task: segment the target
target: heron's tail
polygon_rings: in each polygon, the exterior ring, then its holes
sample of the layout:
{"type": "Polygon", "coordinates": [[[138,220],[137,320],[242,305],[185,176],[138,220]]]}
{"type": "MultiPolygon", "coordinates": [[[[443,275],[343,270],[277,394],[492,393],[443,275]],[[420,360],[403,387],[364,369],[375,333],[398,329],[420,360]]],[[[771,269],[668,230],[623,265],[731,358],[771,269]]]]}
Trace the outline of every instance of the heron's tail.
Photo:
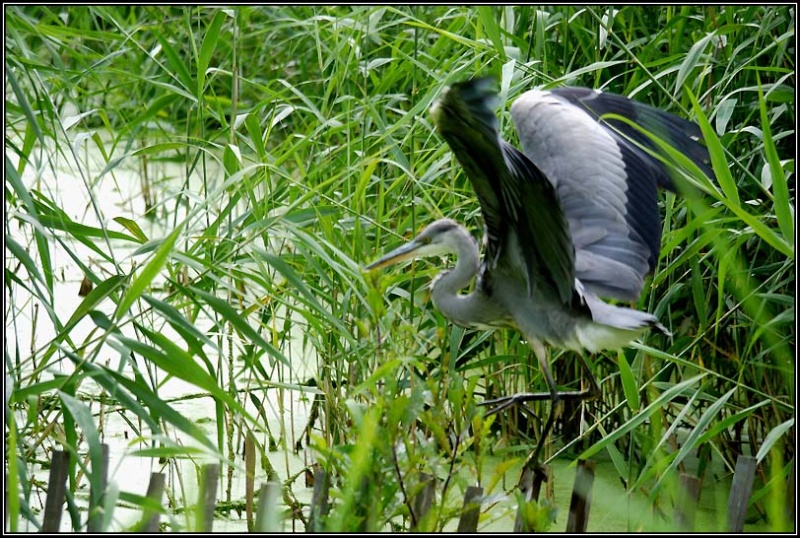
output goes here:
{"type": "Polygon", "coordinates": [[[598,351],[602,349],[615,349],[626,346],[642,335],[649,329],[655,330],[667,336],[672,336],[667,328],[660,323],[656,317],[648,313],[625,307],[610,305],[592,294],[585,294],[584,299],[591,312],[592,320],[577,329],[578,338],[582,346],[591,351],[598,351]]]}

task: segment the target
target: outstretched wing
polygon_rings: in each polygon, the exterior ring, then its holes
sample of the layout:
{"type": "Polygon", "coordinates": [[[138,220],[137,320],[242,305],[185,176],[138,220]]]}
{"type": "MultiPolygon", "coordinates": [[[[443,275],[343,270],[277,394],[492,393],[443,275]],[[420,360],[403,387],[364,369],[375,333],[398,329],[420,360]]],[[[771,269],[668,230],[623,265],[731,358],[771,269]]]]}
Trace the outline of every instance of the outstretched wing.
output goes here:
{"type": "MultiPolygon", "coordinates": [[[[710,178],[714,177],[707,148],[702,142],[702,131],[696,123],[663,111],[652,106],[619,95],[578,87],[565,87],[551,90],[551,92],[587,112],[593,119],[611,127],[614,132],[621,136],[621,141],[631,147],[630,141],[638,152],[638,145],[658,154],[659,150],[650,137],[640,131],[626,121],[622,121],[614,116],[625,118],[671,145],[692,160],[710,178]]],[[[652,161],[656,168],[656,178],[659,186],[674,191],[675,189],[670,178],[670,170],[660,161],[652,161]]]]}
{"type": "Polygon", "coordinates": [[[510,253],[506,260],[522,259],[520,270],[526,277],[529,295],[535,282],[554,290],[563,303],[568,304],[574,299],[574,251],[564,213],[553,185],[525,155],[500,139],[497,129],[497,120],[492,108],[496,95],[493,79],[483,78],[455,84],[445,91],[432,109],[436,126],[465,170],[479,200],[486,228],[486,247],[485,258],[490,268],[497,262],[503,248],[507,248],[510,234],[516,234],[522,253],[510,253]]]}
{"type": "Polygon", "coordinates": [[[657,186],[672,188],[669,168],[638,145],[656,152],[656,147],[648,137],[626,122],[604,116],[611,113],[630,120],[671,144],[694,161],[713,177],[709,167],[707,150],[700,142],[700,129],[691,122],[620,96],[582,88],[563,88],[550,91],[530,91],[517,98],[510,110],[524,151],[552,183],[564,208],[575,250],[575,274],[588,289],[599,295],[624,300],[638,300],[646,276],[655,266],[660,250],[661,223],[657,202],[657,186]]]}

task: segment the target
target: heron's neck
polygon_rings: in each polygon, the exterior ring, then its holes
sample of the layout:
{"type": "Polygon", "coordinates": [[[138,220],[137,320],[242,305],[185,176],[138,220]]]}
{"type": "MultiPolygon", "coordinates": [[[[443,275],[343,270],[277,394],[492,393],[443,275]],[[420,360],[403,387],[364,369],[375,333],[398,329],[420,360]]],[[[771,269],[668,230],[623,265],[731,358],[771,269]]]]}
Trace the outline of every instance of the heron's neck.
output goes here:
{"type": "Polygon", "coordinates": [[[471,309],[470,295],[460,295],[459,291],[468,286],[478,273],[480,260],[478,247],[476,242],[466,229],[459,227],[454,237],[453,246],[457,259],[455,267],[451,270],[440,274],[433,282],[431,294],[435,306],[450,320],[464,324],[469,324],[474,316],[471,309]]]}

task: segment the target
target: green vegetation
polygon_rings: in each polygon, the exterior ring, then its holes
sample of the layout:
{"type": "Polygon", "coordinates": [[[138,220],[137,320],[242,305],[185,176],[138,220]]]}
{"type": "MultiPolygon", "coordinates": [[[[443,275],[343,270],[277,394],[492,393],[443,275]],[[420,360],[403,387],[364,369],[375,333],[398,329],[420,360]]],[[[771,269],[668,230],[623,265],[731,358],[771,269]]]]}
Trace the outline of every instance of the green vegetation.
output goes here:
{"type": "MultiPolygon", "coordinates": [[[[321,398],[309,451],[333,477],[332,508],[324,529],[451,529],[467,486],[480,482],[488,494],[481,525],[501,516],[497,500],[513,489],[519,464],[535,442],[538,424],[512,412],[486,421],[478,404],[485,395],[544,388],[529,347],[514,333],[474,333],[450,325],[431,306],[424,286],[441,267],[423,262],[378,274],[363,274],[360,267],[437,217],[451,216],[480,233],[479,206],[458,164],[432,126],[427,110],[446,83],[490,72],[501,80],[501,126],[506,138],[515,138],[506,112],[513,98],[532,86],[583,85],[626,95],[700,122],[712,157],[717,183],[687,172],[688,191],[664,196],[663,258],[638,307],[657,314],[674,337],[653,336],[631,349],[592,357],[604,400],[564,411],[548,452],[557,458],[609,457],[618,476],[619,516],[631,531],[645,525],[626,503],[649,506],[647,530],[671,529],[680,471],[693,472],[712,482],[712,459],[728,474],[742,452],[760,461],[750,518],[769,530],[785,530],[786,478],[795,447],[795,181],[795,11],[788,5],[748,7],[238,7],[227,9],[168,7],[6,7],[5,255],[6,317],[6,453],[9,529],[41,524],[34,503],[48,488],[33,473],[55,448],[74,453],[67,487],[79,498],[94,479],[104,414],[124,417],[143,455],[166,458],[216,458],[238,468],[237,449],[243,436],[253,432],[266,462],[276,444],[290,450],[291,397],[321,398]],[[175,377],[213,400],[214,436],[186,418],[163,386],[175,377]],[[438,477],[440,493],[429,518],[413,522],[409,512],[420,469],[438,477]],[[64,296],[64,266],[76,268],[92,286],[82,297],[64,296]],[[121,207],[102,206],[108,189],[133,193],[121,207]],[[80,190],[86,205],[65,207],[64,185],[80,190]],[[121,184],[119,177],[133,169],[142,178],[139,185],[121,184]],[[267,409],[280,413],[280,432],[267,422],[267,409]],[[173,163],[180,176],[162,176],[163,163],[173,163]]],[[[577,362],[567,353],[552,349],[556,381],[577,384],[577,362]]],[[[75,531],[83,522],[71,494],[69,507],[75,531]]],[[[121,484],[120,501],[142,506],[121,484]]],[[[296,477],[281,476],[291,491],[296,477]]]]}

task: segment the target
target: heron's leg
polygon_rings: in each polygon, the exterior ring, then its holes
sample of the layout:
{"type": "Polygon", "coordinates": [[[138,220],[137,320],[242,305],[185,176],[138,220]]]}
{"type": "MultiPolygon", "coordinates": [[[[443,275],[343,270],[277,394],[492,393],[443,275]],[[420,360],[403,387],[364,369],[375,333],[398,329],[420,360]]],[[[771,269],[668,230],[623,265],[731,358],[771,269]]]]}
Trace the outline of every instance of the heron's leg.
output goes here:
{"type": "Polygon", "coordinates": [[[534,451],[527,459],[523,468],[532,463],[538,466],[539,455],[548,437],[553,425],[556,411],[560,396],[551,372],[547,358],[546,351],[542,342],[538,340],[532,340],[532,346],[546,381],[550,394],[551,405],[547,420],[544,427],[540,433],[540,438],[534,451]]]}
{"type": "Polygon", "coordinates": [[[551,401],[550,411],[545,425],[540,434],[540,438],[535,450],[526,460],[525,467],[532,463],[538,463],[538,457],[553,425],[555,417],[555,412],[561,395],[558,391],[550,369],[544,345],[540,340],[531,338],[529,340],[539,363],[540,368],[545,378],[549,391],[548,393],[524,393],[482,402],[482,405],[497,403],[496,407],[488,411],[486,415],[491,415],[516,404],[520,404],[520,408],[529,415],[535,415],[524,403],[528,401],[548,399],[551,401]]]}
{"type": "Polygon", "coordinates": [[[536,448],[526,460],[523,470],[529,467],[533,470],[537,470],[539,463],[539,456],[553,425],[557,406],[561,400],[592,400],[598,397],[601,392],[597,381],[583,353],[579,353],[582,368],[589,377],[589,387],[578,391],[558,391],[547,361],[546,352],[543,344],[539,340],[529,339],[534,351],[550,392],[534,393],[522,393],[485,401],[479,404],[493,406],[486,414],[487,416],[497,413],[514,405],[518,405],[528,415],[535,415],[524,403],[531,401],[551,400],[550,411],[536,448]]]}
{"type": "Polygon", "coordinates": [[[484,401],[480,405],[494,406],[486,414],[486,416],[497,413],[514,405],[518,405],[528,415],[535,415],[524,403],[531,401],[551,400],[550,411],[536,448],[526,460],[523,470],[529,467],[535,471],[538,467],[539,455],[552,428],[558,403],[562,400],[591,400],[597,398],[600,394],[599,385],[584,355],[580,352],[581,365],[588,376],[590,385],[588,388],[577,391],[558,391],[550,369],[543,343],[537,339],[529,338],[530,342],[548,386],[549,392],[535,393],[521,393],[509,396],[484,401]]]}

